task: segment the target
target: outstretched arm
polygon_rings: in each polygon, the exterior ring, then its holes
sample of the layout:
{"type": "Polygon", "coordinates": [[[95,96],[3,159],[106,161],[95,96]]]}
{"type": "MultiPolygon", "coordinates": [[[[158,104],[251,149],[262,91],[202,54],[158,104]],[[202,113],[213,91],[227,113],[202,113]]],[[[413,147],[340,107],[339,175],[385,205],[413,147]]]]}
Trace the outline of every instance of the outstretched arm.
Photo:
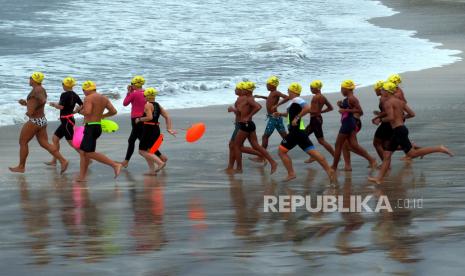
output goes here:
{"type": "Polygon", "coordinates": [[[265,99],[265,100],[269,98],[268,97],[259,95],[254,95],[254,98],[265,99]]]}
{"type": "Polygon", "coordinates": [[[176,131],[173,130],[171,117],[169,115],[167,111],[166,113],[166,110],[160,106],[160,112],[161,116],[165,118],[166,126],[167,128],[167,132],[174,136],[176,135],[176,131]]]}

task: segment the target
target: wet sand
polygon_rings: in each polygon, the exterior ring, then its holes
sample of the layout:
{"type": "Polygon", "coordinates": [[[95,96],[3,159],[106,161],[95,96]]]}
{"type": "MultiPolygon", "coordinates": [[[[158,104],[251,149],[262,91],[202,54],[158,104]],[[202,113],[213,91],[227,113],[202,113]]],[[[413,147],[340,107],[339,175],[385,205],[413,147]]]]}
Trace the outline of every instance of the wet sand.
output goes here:
{"type": "MultiPolygon", "coordinates": [[[[458,276],[463,269],[461,254],[465,245],[465,192],[463,174],[465,161],[463,76],[465,72],[465,62],[459,62],[448,66],[403,74],[406,96],[418,116],[408,122],[412,140],[421,145],[447,144],[457,155],[452,158],[442,155],[428,156],[409,165],[399,160],[401,153],[396,153],[391,173],[384,185],[376,187],[366,181],[369,171],[365,160],[353,155],[353,173],[339,172],[339,185],[330,185],[324,174],[316,164],[302,164],[307,157],[298,148],[291,152],[298,178],[290,183],[281,183],[286,174],[281,162],[277,174],[269,176],[269,167],[263,168],[244,157],[244,174],[230,177],[221,172],[227,164],[227,144],[233,128],[233,119],[224,106],[170,111],[176,128],[184,128],[193,122],[204,121],[208,132],[200,142],[192,144],[185,143],[181,132],[178,138],[167,137],[161,149],[170,159],[167,168],[157,177],[143,177],[146,163],[136,152],[129,166],[115,182],[112,177],[112,169],[93,163],[88,184],[77,184],[73,179],[79,168],[78,155],[62,143],[63,153],[70,157],[71,165],[64,177],[41,163],[50,157],[32,141],[26,174],[18,175],[9,173],[7,167],[17,163],[19,126],[2,127],[0,133],[0,181],[1,272],[6,275],[33,273],[39,275],[85,274],[156,275],[189,274],[211,275],[226,274],[347,274],[370,275],[377,274],[432,275],[439,273],[458,276]],[[303,210],[292,214],[263,213],[263,195],[324,195],[363,195],[387,195],[394,208],[394,213],[309,213],[303,210]],[[400,208],[398,199],[423,199],[423,208],[400,208]]],[[[392,17],[375,19],[374,23],[382,26],[418,30],[418,36],[444,43],[445,48],[464,50],[465,36],[461,27],[465,21],[465,4],[448,1],[422,1],[421,6],[411,6],[400,1],[384,1],[389,5],[403,12],[392,17]]],[[[129,129],[129,118],[123,116],[116,118],[122,128],[117,134],[103,134],[98,143],[99,150],[120,161],[124,157],[129,129]]],[[[365,111],[359,142],[375,155],[371,142],[375,128],[370,122],[370,113],[377,108],[377,99],[370,87],[356,90],[365,111]]],[[[339,127],[339,117],[336,111],[324,116],[326,138],[333,144],[339,127]]],[[[255,119],[260,136],[266,125],[263,111],[255,119]]],[[[278,135],[274,134],[269,149],[277,160],[278,135]]],[[[338,93],[328,96],[334,104],[341,97],[338,93]]],[[[51,123],[48,128],[51,135],[57,123],[51,123]]]]}

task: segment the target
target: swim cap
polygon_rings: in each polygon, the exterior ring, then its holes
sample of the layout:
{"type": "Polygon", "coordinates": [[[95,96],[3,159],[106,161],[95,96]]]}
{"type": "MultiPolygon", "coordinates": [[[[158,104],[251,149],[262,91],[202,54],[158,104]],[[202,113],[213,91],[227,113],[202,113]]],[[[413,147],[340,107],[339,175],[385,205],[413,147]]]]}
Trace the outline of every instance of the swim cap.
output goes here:
{"type": "Polygon", "coordinates": [[[399,85],[402,81],[401,76],[398,74],[394,74],[388,77],[388,81],[389,81],[397,85],[399,85]]]}
{"type": "Polygon", "coordinates": [[[85,81],[82,85],[82,89],[85,91],[89,91],[96,90],[96,84],[92,81],[89,80],[85,81]]]}
{"type": "Polygon", "coordinates": [[[240,82],[236,84],[236,89],[241,90],[243,90],[244,82],[240,82]]]}
{"type": "Polygon", "coordinates": [[[137,76],[133,77],[133,78],[131,82],[131,84],[139,88],[141,88],[145,83],[145,79],[141,76],[137,76]]]}
{"type": "Polygon", "coordinates": [[[351,80],[344,80],[341,84],[341,88],[343,88],[351,90],[355,89],[355,85],[353,81],[351,80]]]}
{"type": "Polygon", "coordinates": [[[293,84],[292,82],[288,88],[288,90],[298,95],[300,95],[302,90],[302,86],[299,83],[295,82],[293,84]]]}
{"type": "Polygon", "coordinates": [[[322,81],[319,80],[315,80],[311,82],[310,87],[312,88],[321,89],[323,85],[322,81]]]}
{"type": "Polygon", "coordinates": [[[268,78],[267,83],[268,84],[272,85],[276,87],[280,86],[279,85],[279,81],[278,77],[274,76],[270,76],[272,77],[268,78]]]}
{"type": "Polygon", "coordinates": [[[158,91],[154,88],[152,87],[148,87],[150,88],[146,88],[144,92],[144,96],[147,97],[154,97],[158,95],[158,91]]]}
{"type": "Polygon", "coordinates": [[[382,88],[383,88],[383,86],[385,82],[382,80],[377,81],[374,85],[374,90],[378,90],[382,88]]]}
{"type": "Polygon", "coordinates": [[[244,82],[243,85],[242,89],[246,90],[250,92],[253,92],[255,90],[256,86],[254,82],[248,81],[246,82],[244,82]]]}
{"type": "Polygon", "coordinates": [[[384,90],[391,94],[394,94],[397,89],[397,85],[395,83],[388,81],[383,84],[383,90],[384,90]]]}
{"type": "Polygon", "coordinates": [[[76,84],[76,80],[74,78],[70,77],[67,77],[63,79],[62,84],[67,87],[71,88],[75,86],[76,84]]]}
{"type": "Polygon", "coordinates": [[[31,76],[31,77],[36,83],[41,84],[44,78],[44,74],[40,72],[33,72],[31,76]]]}

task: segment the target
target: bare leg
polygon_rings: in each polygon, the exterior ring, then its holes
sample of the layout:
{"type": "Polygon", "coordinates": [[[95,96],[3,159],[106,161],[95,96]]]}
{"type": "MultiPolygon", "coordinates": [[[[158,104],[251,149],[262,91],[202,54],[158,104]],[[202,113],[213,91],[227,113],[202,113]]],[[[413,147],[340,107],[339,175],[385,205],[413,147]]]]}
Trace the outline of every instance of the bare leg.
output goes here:
{"type": "MultiPolygon", "coordinates": [[[[269,135],[268,137],[265,133],[262,137],[262,147],[265,149],[267,149],[269,141],[269,135]]],[[[259,156],[255,158],[251,158],[249,159],[255,162],[264,162],[265,160],[263,156],[259,155],[259,156]]]]}
{"type": "MultiPolygon", "coordinates": [[[[52,139],[52,143],[59,152],[60,149],[60,139],[55,135],[53,135],[52,139]]],[[[47,165],[51,166],[55,166],[56,164],[57,159],[54,157],[51,158],[53,159],[49,162],[43,162],[47,165]]]]}
{"type": "Polygon", "coordinates": [[[234,172],[235,154],[234,141],[230,141],[229,144],[229,158],[228,167],[224,170],[227,174],[231,174],[234,172]]]}
{"type": "Polygon", "coordinates": [[[20,133],[19,142],[20,147],[19,154],[20,159],[19,161],[19,165],[15,167],[9,167],[9,170],[13,172],[24,173],[25,169],[26,160],[29,153],[28,144],[36,134],[38,130],[37,126],[28,121],[24,124],[20,133]]]}
{"type": "Polygon", "coordinates": [[[363,157],[369,162],[370,168],[375,169],[376,169],[377,166],[376,159],[374,158],[370,155],[368,153],[364,148],[359,145],[357,141],[355,132],[353,132],[349,137],[348,141],[349,143],[350,149],[355,153],[363,157]]]}
{"type": "Polygon", "coordinates": [[[390,167],[392,155],[394,153],[389,151],[384,151],[383,160],[383,164],[382,162],[381,168],[377,177],[368,177],[368,180],[377,184],[381,184],[383,181],[386,174],[390,167]]]}
{"type": "Polygon", "coordinates": [[[96,152],[87,152],[85,154],[87,158],[95,160],[99,162],[107,165],[110,166],[114,169],[115,178],[117,178],[119,176],[122,165],[110,159],[106,156],[103,154],[96,152]]]}
{"type": "Polygon", "coordinates": [[[79,151],[80,157],[80,174],[78,179],[76,180],[79,182],[85,182],[87,178],[87,173],[90,159],[89,161],[89,159],[83,151],[79,151]]]}
{"type": "Polygon", "coordinates": [[[344,134],[338,134],[336,141],[335,148],[335,152],[333,162],[332,169],[336,171],[339,163],[342,152],[342,149],[343,145],[347,139],[348,136],[344,134]]]}
{"type": "Polygon", "coordinates": [[[326,172],[332,184],[336,179],[336,175],[334,170],[330,167],[325,158],[319,151],[315,150],[308,150],[307,153],[319,163],[326,172]]]}
{"type": "Polygon", "coordinates": [[[383,141],[377,138],[374,138],[373,143],[373,145],[378,155],[382,162],[384,154],[383,141]]]}
{"type": "Polygon", "coordinates": [[[48,136],[47,132],[46,127],[43,127],[37,132],[36,137],[41,147],[42,147],[48,151],[55,158],[60,161],[61,167],[61,173],[64,173],[67,169],[69,163],[61,154],[57,149],[56,147],[48,143],[48,136]]]}
{"type": "Polygon", "coordinates": [[[236,159],[236,172],[241,173],[243,168],[242,167],[242,153],[241,149],[243,146],[245,140],[249,135],[248,133],[241,130],[239,130],[236,136],[234,143],[234,155],[236,159]]]}
{"type": "Polygon", "coordinates": [[[287,182],[291,180],[296,178],[296,176],[295,172],[293,168],[292,161],[287,153],[287,151],[281,148],[279,148],[278,153],[282,161],[284,166],[286,169],[288,173],[288,175],[284,181],[287,182]]]}
{"type": "Polygon", "coordinates": [[[152,158],[151,154],[146,151],[139,150],[139,154],[145,159],[149,168],[149,171],[143,175],[146,175],[153,176],[157,175],[157,171],[156,173],[154,162],[158,162],[153,158],[152,158]]]}
{"type": "Polygon", "coordinates": [[[345,171],[352,171],[351,162],[351,160],[350,149],[349,144],[347,140],[343,145],[343,149],[342,150],[344,162],[345,163],[344,168],[345,171]]]}
{"type": "Polygon", "coordinates": [[[442,145],[441,146],[431,147],[423,147],[419,149],[416,149],[412,148],[407,154],[410,158],[414,158],[434,153],[442,153],[447,154],[452,157],[453,155],[453,153],[446,147],[442,145]]]}
{"type": "Polygon", "coordinates": [[[277,169],[277,163],[271,156],[266,149],[263,148],[258,142],[258,140],[255,132],[251,132],[248,138],[248,139],[250,143],[254,149],[261,153],[262,156],[270,163],[271,167],[271,174],[273,174],[277,169]]]}

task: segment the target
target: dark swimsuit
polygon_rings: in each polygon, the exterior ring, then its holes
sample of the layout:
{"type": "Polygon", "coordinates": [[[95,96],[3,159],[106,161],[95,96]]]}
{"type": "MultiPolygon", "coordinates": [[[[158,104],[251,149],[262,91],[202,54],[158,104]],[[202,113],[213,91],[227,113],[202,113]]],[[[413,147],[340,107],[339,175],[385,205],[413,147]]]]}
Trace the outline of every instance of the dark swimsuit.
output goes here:
{"type": "Polygon", "coordinates": [[[241,130],[248,133],[254,132],[256,129],[256,127],[253,121],[249,121],[247,122],[238,122],[239,128],[241,130]]]}
{"type": "Polygon", "coordinates": [[[298,145],[303,151],[307,152],[310,150],[314,150],[315,148],[313,144],[309,138],[305,130],[303,123],[301,123],[301,119],[298,120],[296,126],[292,126],[291,122],[292,122],[297,115],[302,111],[305,101],[301,100],[301,103],[295,102],[290,105],[288,109],[289,123],[288,128],[289,132],[287,136],[282,141],[280,147],[282,151],[286,152],[292,149],[298,145]]]}
{"type": "MultiPolygon", "coordinates": [[[[346,135],[350,134],[355,131],[357,131],[357,121],[355,117],[354,118],[353,113],[347,112],[346,112],[342,114],[341,119],[341,126],[339,132],[341,134],[346,134],[346,135]]],[[[347,98],[345,98],[342,103],[341,108],[345,109],[349,109],[350,107],[349,103],[347,98]]],[[[360,129],[361,127],[361,121],[360,123],[360,129]]]]}
{"type": "MultiPolygon", "coordinates": [[[[381,122],[376,131],[374,137],[383,141],[388,141],[391,139],[393,131],[392,132],[392,128],[389,122],[381,122]]],[[[382,112],[384,111],[381,103],[380,102],[379,107],[380,111],[382,112]]]]}
{"type": "Polygon", "coordinates": [[[60,120],[61,124],[56,130],[54,134],[56,136],[60,139],[64,137],[68,140],[72,140],[74,133],[74,129],[75,121],[73,113],[75,105],[77,104],[81,106],[83,105],[83,103],[79,96],[75,92],[71,91],[67,91],[62,93],[60,97],[59,105],[63,106],[63,108],[60,112],[60,120]]]}
{"type": "MultiPolygon", "coordinates": [[[[152,120],[147,122],[142,122],[142,133],[139,145],[139,150],[147,151],[150,150],[160,136],[159,118],[161,114],[160,111],[161,110],[160,105],[156,102],[150,102],[154,108],[152,115],[152,120]]],[[[161,152],[157,150],[154,154],[161,157],[161,152]]],[[[142,116],[145,117],[146,113],[142,116]]]]}
{"type": "Polygon", "coordinates": [[[309,125],[306,127],[305,131],[307,135],[311,135],[313,132],[315,135],[315,137],[319,139],[324,137],[323,131],[322,129],[323,119],[321,115],[317,115],[319,116],[311,116],[309,125]]]}
{"type": "Polygon", "coordinates": [[[95,152],[96,148],[96,143],[102,132],[101,123],[99,122],[89,122],[85,124],[84,133],[84,134],[80,147],[80,149],[85,152],[95,152]]]}

